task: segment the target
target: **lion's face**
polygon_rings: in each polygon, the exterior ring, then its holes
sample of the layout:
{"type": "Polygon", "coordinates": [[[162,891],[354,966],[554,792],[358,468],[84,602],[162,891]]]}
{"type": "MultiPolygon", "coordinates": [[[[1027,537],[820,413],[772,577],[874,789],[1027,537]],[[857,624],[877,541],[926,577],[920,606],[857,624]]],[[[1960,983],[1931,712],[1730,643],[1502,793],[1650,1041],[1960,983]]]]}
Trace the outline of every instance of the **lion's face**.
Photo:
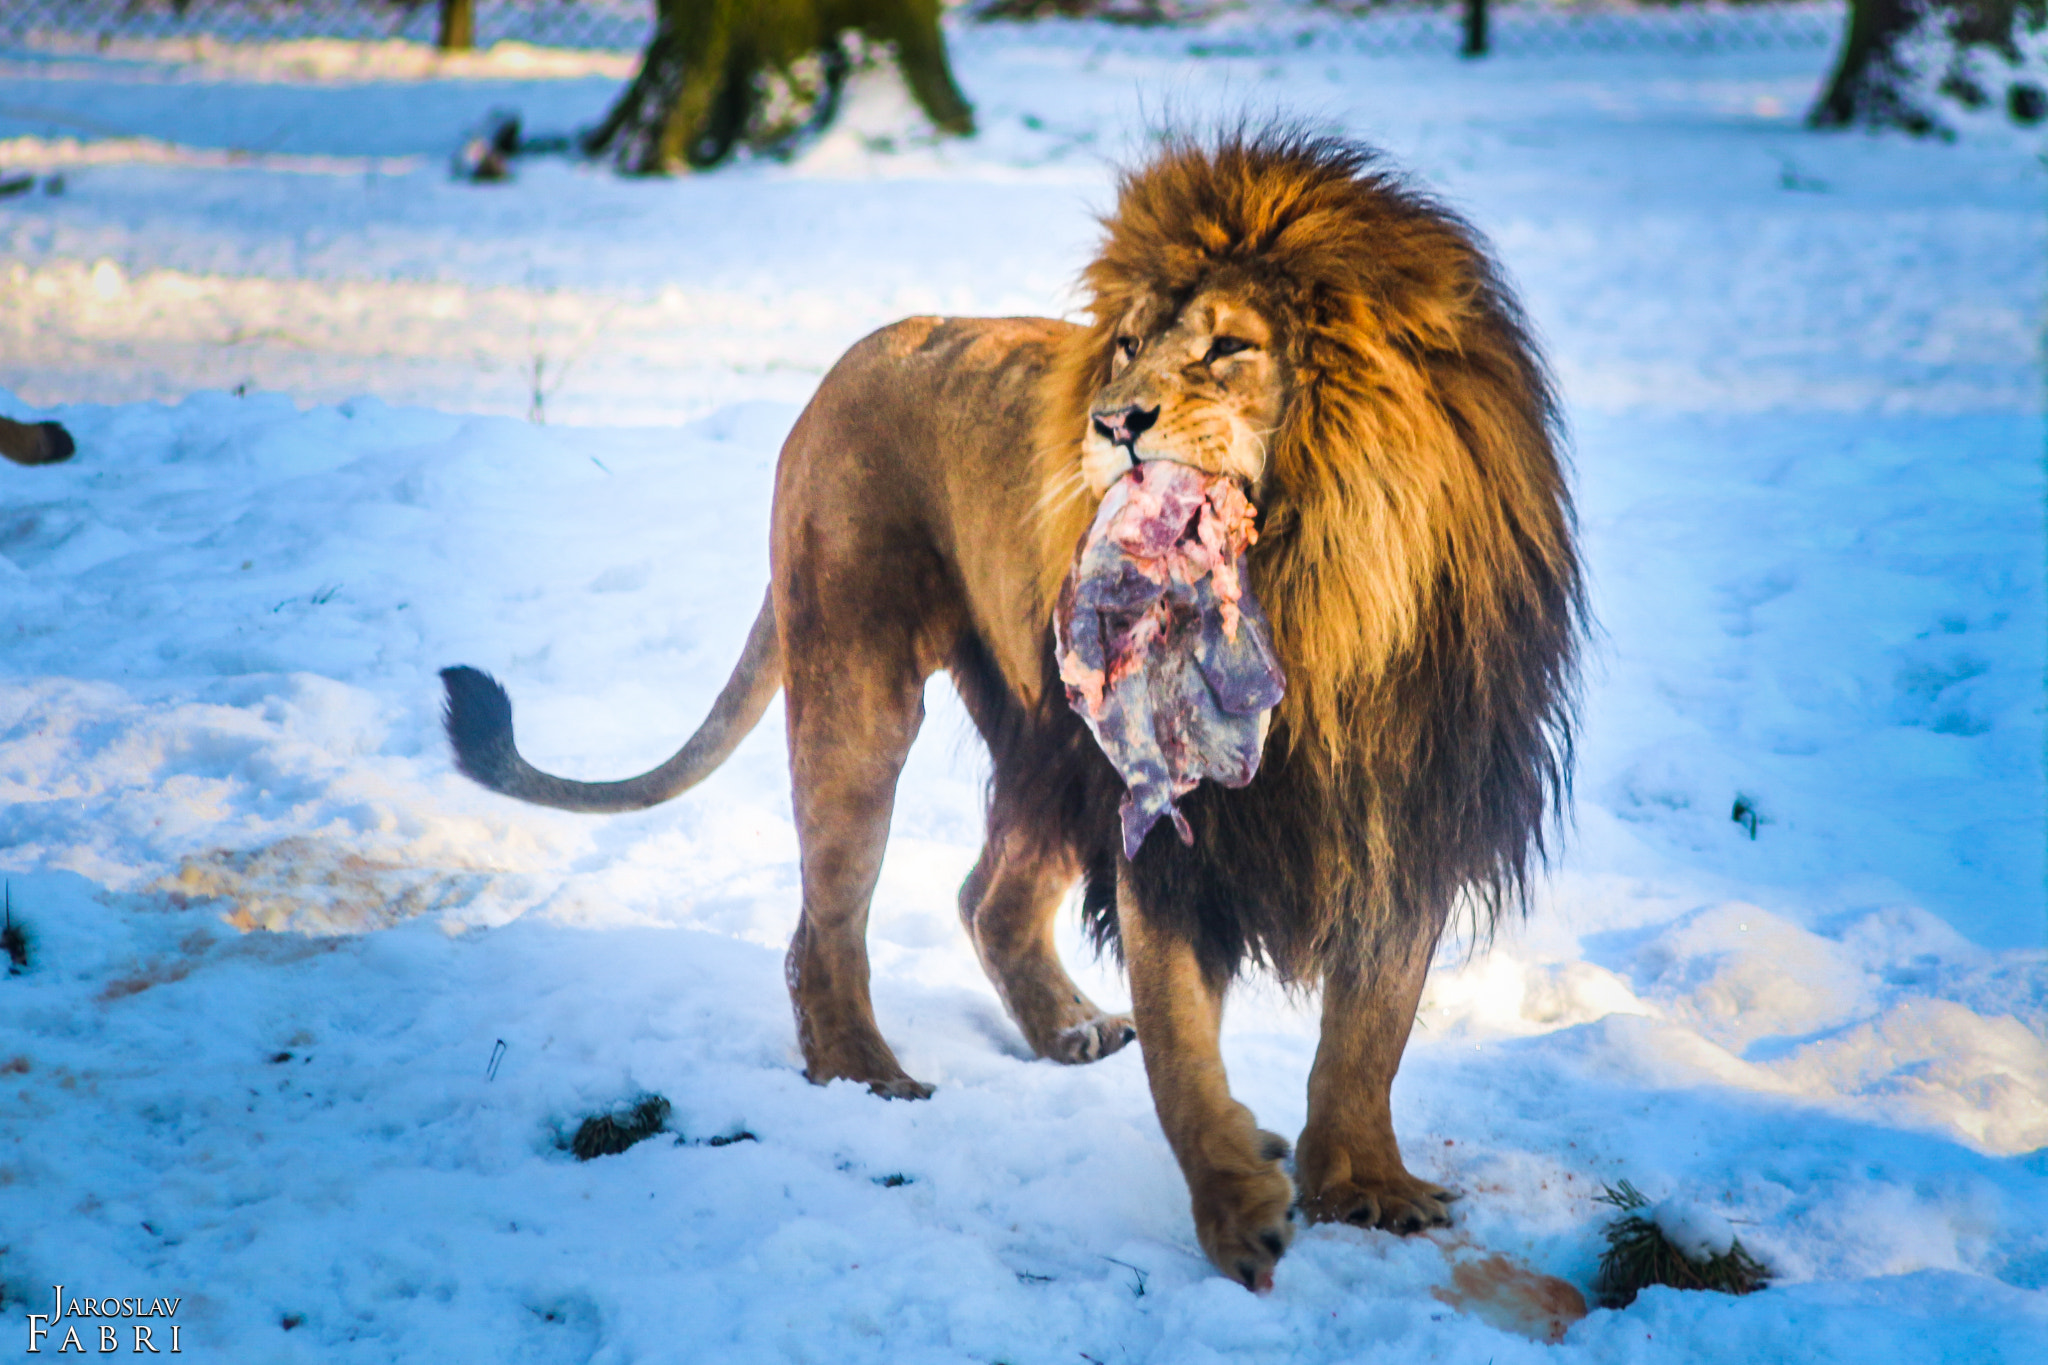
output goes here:
{"type": "Polygon", "coordinates": [[[1083,478],[1094,495],[1100,498],[1138,460],[1164,459],[1239,478],[1256,493],[1266,473],[1268,440],[1284,409],[1286,382],[1271,322],[1246,294],[1226,287],[1201,288],[1180,308],[1146,293],[1115,322],[1110,380],[1093,397],[1081,453],[1083,478]]]}

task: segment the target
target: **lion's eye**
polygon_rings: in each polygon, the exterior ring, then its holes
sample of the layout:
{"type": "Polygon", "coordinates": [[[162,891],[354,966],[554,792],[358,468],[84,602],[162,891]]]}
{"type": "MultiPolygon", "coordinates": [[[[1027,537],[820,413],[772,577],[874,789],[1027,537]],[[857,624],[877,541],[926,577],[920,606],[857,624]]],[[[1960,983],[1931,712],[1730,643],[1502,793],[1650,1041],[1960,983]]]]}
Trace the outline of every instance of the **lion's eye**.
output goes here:
{"type": "Polygon", "coordinates": [[[1205,357],[1205,363],[1213,363],[1218,360],[1252,349],[1253,343],[1240,338],[1220,336],[1213,338],[1205,357]]]}
{"type": "Polygon", "coordinates": [[[1117,337],[1114,344],[1117,358],[1126,361],[1131,360],[1136,354],[1139,348],[1138,339],[1134,336],[1125,335],[1117,337]]]}

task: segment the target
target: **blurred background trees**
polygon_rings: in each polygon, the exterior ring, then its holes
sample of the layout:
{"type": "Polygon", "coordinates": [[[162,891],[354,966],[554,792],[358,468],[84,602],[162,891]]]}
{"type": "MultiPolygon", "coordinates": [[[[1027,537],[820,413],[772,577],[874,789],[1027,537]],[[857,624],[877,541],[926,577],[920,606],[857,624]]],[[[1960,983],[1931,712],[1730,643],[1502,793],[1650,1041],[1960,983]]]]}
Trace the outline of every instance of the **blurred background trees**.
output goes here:
{"type": "Polygon", "coordinates": [[[1467,57],[1798,48],[1828,65],[1807,118],[1813,128],[1887,128],[1945,136],[1973,110],[2034,125],[2048,113],[2048,0],[1726,0],[1714,4],[1687,0],[0,0],[0,41],[205,37],[237,42],[326,36],[368,41],[398,37],[460,52],[509,40],[545,47],[639,49],[637,72],[594,130],[521,143],[513,151],[584,149],[636,174],[712,166],[741,150],[785,154],[833,120],[847,82],[867,64],[893,63],[931,124],[948,133],[971,132],[974,117],[951,72],[940,16],[957,23],[1098,20],[1118,24],[1216,26],[1231,33],[1214,52],[1341,28],[1345,46],[1385,54],[1459,53],[1467,57]]]}
{"type": "Polygon", "coordinates": [[[940,0],[656,0],[656,24],[636,75],[602,122],[582,139],[586,153],[608,158],[629,174],[661,174],[716,165],[742,146],[773,153],[831,121],[854,60],[883,53],[894,60],[912,97],[942,132],[965,135],[973,131],[972,111],[953,79],[940,27],[940,0]],[[857,35],[858,49],[850,48],[848,35],[857,35]]]}

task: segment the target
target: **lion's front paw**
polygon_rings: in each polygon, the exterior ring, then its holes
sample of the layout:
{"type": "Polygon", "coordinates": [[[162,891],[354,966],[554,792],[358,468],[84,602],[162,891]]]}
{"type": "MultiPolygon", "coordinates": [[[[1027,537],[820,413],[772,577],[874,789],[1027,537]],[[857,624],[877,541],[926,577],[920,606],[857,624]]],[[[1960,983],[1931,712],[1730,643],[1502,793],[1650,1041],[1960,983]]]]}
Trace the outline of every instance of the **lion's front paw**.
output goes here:
{"type": "Polygon", "coordinates": [[[1349,1179],[1333,1183],[1302,1197],[1300,1209],[1310,1223],[1339,1222],[1408,1235],[1433,1227],[1447,1227],[1452,1222],[1448,1205],[1460,1197],[1458,1193],[1403,1173],[1392,1179],[1349,1179]]]}
{"type": "Polygon", "coordinates": [[[1120,1050],[1137,1037],[1134,1024],[1129,1015],[1100,1015],[1063,1029],[1055,1035],[1045,1051],[1045,1056],[1064,1064],[1084,1064],[1100,1060],[1120,1050]]]}
{"type": "Polygon", "coordinates": [[[1259,1293],[1272,1288],[1273,1270],[1293,1238],[1294,1185],[1281,1164],[1290,1151],[1284,1139],[1259,1129],[1252,1134],[1252,1150],[1214,1166],[1190,1182],[1197,1235],[1206,1254],[1221,1272],[1259,1293]]]}

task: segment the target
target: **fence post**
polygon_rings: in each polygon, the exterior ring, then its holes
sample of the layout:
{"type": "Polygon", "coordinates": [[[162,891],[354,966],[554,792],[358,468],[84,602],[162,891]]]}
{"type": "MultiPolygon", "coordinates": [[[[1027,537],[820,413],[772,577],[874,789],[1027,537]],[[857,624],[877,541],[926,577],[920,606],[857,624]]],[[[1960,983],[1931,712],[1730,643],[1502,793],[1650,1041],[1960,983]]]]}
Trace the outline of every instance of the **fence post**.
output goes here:
{"type": "Polygon", "coordinates": [[[475,44],[475,0],[439,0],[439,16],[438,47],[444,51],[471,50],[475,44]]]}
{"type": "Polygon", "coordinates": [[[1489,49],[1488,36],[1487,0],[1463,0],[1464,20],[1464,37],[1460,55],[1468,59],[1486,55],[1489,49]]]}

